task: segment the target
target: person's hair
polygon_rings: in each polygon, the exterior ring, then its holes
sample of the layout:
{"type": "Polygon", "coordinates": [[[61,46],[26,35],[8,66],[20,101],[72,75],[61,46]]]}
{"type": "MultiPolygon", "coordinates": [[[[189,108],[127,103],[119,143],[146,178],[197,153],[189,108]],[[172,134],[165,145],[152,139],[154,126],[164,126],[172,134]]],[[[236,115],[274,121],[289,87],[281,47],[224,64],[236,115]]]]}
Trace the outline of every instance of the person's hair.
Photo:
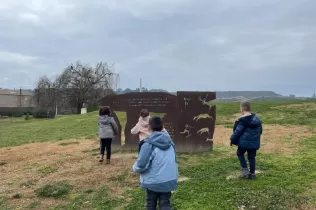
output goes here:
{"type": "Polygon", "coordinates": [[[159,117],[152,117],[151,119],[150,117],[149,124],[149,125],[152,131],[157,131],[159,132],[163,130],[163,122],[161,118],[159,117]]]}
{"type": "Polygon", "coordinates": [[[140,113],[140,117],[144,118],[149,116],[149,111],[146,109],[142,109],[140,113]]]}
{"type": "Polygon", "coordinates": [[[106,106],[105,107],[101,107],[99,111],[99,116],[101,116],[108,115],[109,117],[110,113],[110,107],[106,106]]]}
{"type": "Polygon", "coordinates": [[[250,112],[251,110],[251,105],[249,101],[243,101],[245,102],[241,102],[240,106],[243,111],[250,112]]]}

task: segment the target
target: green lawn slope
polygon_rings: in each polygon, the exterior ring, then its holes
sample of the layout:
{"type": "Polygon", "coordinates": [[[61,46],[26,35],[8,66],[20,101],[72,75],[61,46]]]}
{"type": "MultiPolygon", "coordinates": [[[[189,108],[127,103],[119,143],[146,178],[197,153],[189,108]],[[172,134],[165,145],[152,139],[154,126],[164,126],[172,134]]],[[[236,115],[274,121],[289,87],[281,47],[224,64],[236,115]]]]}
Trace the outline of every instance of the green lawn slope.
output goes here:
{"type": "MultiPolygon", "coordinates": [[[[253,110],[259,114],[264,124],[280,130],[268,131],[263,132],[278,133],[283,128],[289,127],[304,131],[308,128],[309,135],[303,135],[295,141],[291,141],[291,136],[280,140],[283,144],[275,144],[275,147],[290,144],[292,150],[283,152],[268,152],[260,151],[257,160],[257,166],[258,174],[257,181],[241,180],[237,178],[240,168],[235,152],[236,148],[218,144],[214,138],[214,151],[200,154],[178,154],[180,176],[186,178],[179,183],[179,188],[174,192],[172,197],[173,209],[180,210],[231,210],[235,209],[280,210],[316,209],[316,130],[316,104],[312,102],[258,102],[253,104],[253,110]]],[[[121,162],[114,163],[115,174],[108,177],[109,168],[93,165],[96,159],[97,149],[79,151],[75,154],[67,153],[73,147],[84,148],[89,146],[87,141],[80,139],[92,139],[97,138],[97,113],[90,113],[85,115],[65,116],[60,116],[52,120],[38,120],[32,119],[28,121],[21,119],[13,119],[13,123],[4,120],[0,120],[0,152],[16,152],[12,146],[22,145],[33,142],[53,142],[68,139],[73,140],[64,142],[59,145],[54,144],[52,148],[65,149],[65,153],[47,157],[47,160],[33,158],[38,162],[19,167],[11,166],[9,162],[0,162],[0,175],[5,176],[5,173],[14,172],[12,177],[16,177],[15,170],[19,173],[33,173],[43,177],[33,184],[33,179],[20,184],[18,179],[8,178],[0,183],[5,187],[0,188],[0,209],[43,209],[47,202],[51,202],[50,209],[114,209],[139,210],[144,209],[145,195],[144,191],[137,186],[138,177],[130,173],[131,165],[134,161],[133,156],[115,154],[118,162],[121,157],[126,158],[121,162]],[[86,180],[95,173],[100,174],[104,184],[93,184],[94,180],[87,186],[86,180]],[[32,194],[24,194],[15,189],[25,185],[30,187],[32,194]],[[75,163],[77,155],[80,159],[75,165],[63,160],[68,157],[75,163]],[[50,158],[58,158],[59,163],[49,162],[50,158]],[[51,181],[45,183],[42,179],[51,181]]],[[[217,107],[217,128],[230,128],[237,117],[239,103],[214,103],[217,107]]],[[[121,123],[125,123],[125,113],[118,113],[121,123]]]]}

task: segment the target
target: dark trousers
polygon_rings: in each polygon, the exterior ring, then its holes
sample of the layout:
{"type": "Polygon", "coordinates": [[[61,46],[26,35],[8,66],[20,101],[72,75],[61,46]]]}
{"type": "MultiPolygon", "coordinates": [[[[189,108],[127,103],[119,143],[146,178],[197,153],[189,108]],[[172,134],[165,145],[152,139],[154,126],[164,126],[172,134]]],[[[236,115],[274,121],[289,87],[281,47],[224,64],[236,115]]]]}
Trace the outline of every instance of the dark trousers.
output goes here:
{"type": "Polygon", "coordinates": [[[100,154],[103,155],[104,155],[105,151],[105,148],[107,153],[106,156],[109,161],[111,157],[111,148],[112,138],[108,138],[106,139],[100,139],[100,154]]]}
{"type": "Polygon", "coordinates": [[[170,200],[171,196],[171,192],[165,193],[154,192],[149,190],[147,190],[146,193],[146,209],[149,210],[156,210],[157,208],[157,201],[159,201],[159,209],[162,210],[171,210],[171,204],[170,200]]]}
{"type": "Polygon", "coordinates": [[[257,150],[255,149],[248,149],[238,148],[237,151],[237,155],[240,162],[242,168],[248,168],[246,160],[244,154],[247,152],[248,159],[250,167],[250,172],[251,174],[255,174],[256,164],[256,154],[257,150]]]}

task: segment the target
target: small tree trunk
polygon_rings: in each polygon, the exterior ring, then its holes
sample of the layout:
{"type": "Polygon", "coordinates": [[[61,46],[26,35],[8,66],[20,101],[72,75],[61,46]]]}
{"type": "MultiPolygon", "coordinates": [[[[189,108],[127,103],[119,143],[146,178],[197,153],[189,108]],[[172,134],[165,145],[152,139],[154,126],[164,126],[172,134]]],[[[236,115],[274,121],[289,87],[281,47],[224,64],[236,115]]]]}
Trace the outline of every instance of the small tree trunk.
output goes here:
{"type": "Polygon", "coordinates": [[[77,108],[77,114],[81,114],[81,111],[82,105],[78,105],[77,108]]]}

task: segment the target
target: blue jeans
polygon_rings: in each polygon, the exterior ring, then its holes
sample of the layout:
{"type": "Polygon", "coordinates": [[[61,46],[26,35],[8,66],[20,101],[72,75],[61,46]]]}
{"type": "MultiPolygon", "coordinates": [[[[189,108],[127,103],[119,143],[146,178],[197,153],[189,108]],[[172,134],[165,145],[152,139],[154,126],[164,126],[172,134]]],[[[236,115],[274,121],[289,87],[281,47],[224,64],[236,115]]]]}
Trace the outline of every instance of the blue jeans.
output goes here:
{"type": "Polygon", "coordinates": [[[248,149],[238,148],[237,151],[237,155],[240,162],[241,166],[243,169],[248,168],[246,160],[244,154],[247,152],[248,159],[250,167],[250,172],[251,174],[255,174],[256,164],[256,154],[257,150],[255,149],[248,149]]]}
{"type": "Polygon", "coordinates": [[[157,202],[159,199],[159,209],[162,210],[171,210],[171,204],[170,200],[171,196],[171,192],[164,193],[154,192],[147,189],[146,194],[146,209],[149,210],[156,210],[157,208],[157,202]]]}

